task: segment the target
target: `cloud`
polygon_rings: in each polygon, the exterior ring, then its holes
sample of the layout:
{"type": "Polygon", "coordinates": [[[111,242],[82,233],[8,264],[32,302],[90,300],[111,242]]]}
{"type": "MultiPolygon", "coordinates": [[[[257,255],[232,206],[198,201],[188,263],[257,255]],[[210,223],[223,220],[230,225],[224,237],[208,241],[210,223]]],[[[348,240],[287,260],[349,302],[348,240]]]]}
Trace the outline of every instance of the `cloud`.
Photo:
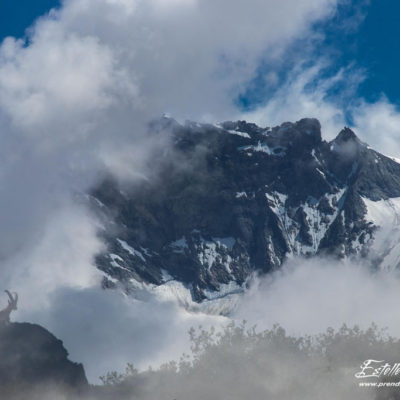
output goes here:
{"type": "Polygon", "coordinates": [[[38,22],[34,30],[33,37],[56,37],[61,46],[70,34],[84,41],[94,37],[101,46],[112,52],[114,67],[126,71],[127,81],[134,82],[141,100],[133,106],[141,112],[159,114],[167,110],[177,117],[198,119],[202,116],[210,114],[217,118],[223,114],[227,115],[234,110],[234,97],[253,76],[261,59],[282,55],[285,48],[296,38],[306,35],[313,22],[333,14],[335,10],[336,0],[310,0],[299,2],[288,0],[282,2],[275,0],[255,0],[250,3],[240,0],[233,3],[226,0],[179,1],[165,0],[137,1],[71,0],[65,2],[61,10],[38,22]]]}
{"type": "Polygon", "coordinates": [[[51,305],[46,312],[39,310],[27,312],[21,315],[42,324],[63,340],[72,360],[83,363],[90,382],[100,384],[99,377],[112,370],[123,371],[128,362],[143,370],[151,366],[156,367],[173,359],[190,350],[188,330],[192,327],[201,325],[206,328],[226,324],[228,320],[223,317],[188,313],[175,302],[161,301],[154,298],[143,301],[134,300],[114,291],[106,293],[98,286],[84,289],[72,288],[59,289],[50,296],[51,305]]]}
{"type": "MultiPolygon", "coordinates": [[[[350,126],[356,133],[362,141],[368,143],[371,147],[384,154],[396,157],[400,156],[400,146],[398,142],[400,121],[400,109],[383,95],[375,102],[369,102],[358,96],[359,85],[367,78],[364,72],[352,66],[340,69],[334,73],[327,74],[326,70],[331,64],[330,58],[321,58],[314,62],[311,66],[304,61],[297,67],[290,71],[285,81],[279,85],[273,96],[262,105],[253,110],[239,114],[238,118],[253,121],[261,126],[274,126],[280,124],[284,121],[294,121],[306,117],[315,117],[320,120],[324,140],[331,140],[339,133],[344,126],[350,126]]],[[[267,78],[272,73],[268,72],[267,78]]]]}
{"type": "Polygon", "coordinates": [[[380,100],[374,103],[369,103],[362,101],[355,111],[353,116],[354,120],[354,125],[357,132],[363,139],[375,149],[387,155],[398,157],[400,156],[400,146],[399,142],[400,128],[400,111],[395,105],[390,103],[384,96],[380,100]]]}
{"type": "Polygon", "coordinates": [[[50,298],[58,288],[84,289],[101,285],[102,274],[93,266],[93,255],[103,250],[103,244],[97,236],[97,224],[93,217],[81,206],[66,202],[65,206],[58,209],[49,219],[38,233],[37,237],[5,260],[0,271],[0,280],[11,288],[17,288],[20,295],[20,313],[27,315],[31,312],[39,309],[46,313],[51,307],[50,298]]]}
{"type": "Polygon", "coordinates": [[[373,322],[381,328],[388,328],[388,333],[397,337],[400,335],[400,319],[396,317],[396,305],[400,300],[400,276],[398,271],[370,271],[368,264],[359,264],[348,262],[340,262],[327,259],[316,258],[311,260],[295,259],[286,263],[282,269],[264,278],[257,278],[245,296],[234,316],[235,319],[247,319],[250,325],[257,324],[258,329],[270,328],[276,323],[281,324],[291,334],[299,335],[306,334],[314,334],[324,331],[327,327],[340,328],[344,322],[350,326],[357,324],[365,329],[373,322]]]}
{"type": "Polygon", "coordinates": [[[112,58],[110,52],[99,44],[95,38],[79,38],[72,35],[60,37],[61,35],[53,29],[51,33],[42,34],[35,38],[35,42],[26,48],[23,41],[10,38],[6,39],[1,48],[2,62],[0,66],[0,85],[1,89],[0,104],[2,109],[9,117],[13,126],[28,134],[56,136],[58,141],[71,140],[71,135],[85,133],[80,125],[89,122],[93,112],[107,107],[111,100],[105,91],[113,85],[112,72],[112,58]],[[70,135],[66,134],[65,128],[70,129],[70,135]]]}
{"type": "Polygon", "coordinates": [[[257,108],[254,111],[243,113],[242,118],[254,121],[261,126],[274,126],[280,124],[284,121],[294,121],[299,120],[305,117],[316,117],[320,120],[323,130],[324,138],[329,139],[335,137],[345,124],[345,115],[343,109],[333,101],[327,99],[328,91],[344,79],[355,80],[354,75],[344,69],[339,71],[332,76],[321,78],[321,72],[330,62],[322,59],[310,67],[303,64],[291,71],[287,79],[277,90],[274,94],[264,105],[257,108]]]}

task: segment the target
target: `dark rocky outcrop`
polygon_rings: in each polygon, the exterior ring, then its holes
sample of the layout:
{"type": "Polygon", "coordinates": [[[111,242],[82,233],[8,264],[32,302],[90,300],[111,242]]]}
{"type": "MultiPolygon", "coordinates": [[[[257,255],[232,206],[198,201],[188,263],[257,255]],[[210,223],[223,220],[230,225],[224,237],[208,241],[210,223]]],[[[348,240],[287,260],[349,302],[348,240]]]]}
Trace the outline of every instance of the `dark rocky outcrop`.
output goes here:
{"type": "Polygon", "coordinates": [[[41,326],[27,323],[13,323],[0,326],[0,393],[6,393],[10,396],[27,391],[44,390],[51,387],[67,392],[78,392],[86,388],[88,384],[82,364],[71,362],[68,358],[68,354],[61,341],[41,326]]]}

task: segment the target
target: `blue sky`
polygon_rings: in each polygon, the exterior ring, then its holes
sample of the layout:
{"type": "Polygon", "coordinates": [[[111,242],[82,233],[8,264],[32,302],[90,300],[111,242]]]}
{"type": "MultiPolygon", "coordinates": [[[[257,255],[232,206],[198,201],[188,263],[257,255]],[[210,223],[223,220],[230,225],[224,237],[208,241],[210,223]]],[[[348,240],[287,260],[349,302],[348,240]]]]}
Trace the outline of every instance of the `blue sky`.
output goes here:
{"type": "Polygon", "coordinates": [[[59,0],[0,0],[0,38],[3,38],[7,36],[15,36],[19,37],[23,36],[26,28],[30,26],[37,17],[45,13],[50,9],[59,5],[59,0]]]}
{"type": "Polygon", "coordinates": [[[369,101],[376,101],[382,92],[393,102],[399,104],[400,96],[400,79],[398,74],[400,58],[400,3],[395,0],[373,0],[368,4],[364,1],[351,1],[350,6],[343,6],[338,17],[322,28],[327,37],[324,45],[331,46],[337,50],[338,57],[337,61],[338,65],[348,64],[354,62],[360,67],[365,69],[367,78],[360,88],[359,93],[369,101]],[[361,11],[365,18],[353,32],[337,29],[340,22],[361,11]]]}

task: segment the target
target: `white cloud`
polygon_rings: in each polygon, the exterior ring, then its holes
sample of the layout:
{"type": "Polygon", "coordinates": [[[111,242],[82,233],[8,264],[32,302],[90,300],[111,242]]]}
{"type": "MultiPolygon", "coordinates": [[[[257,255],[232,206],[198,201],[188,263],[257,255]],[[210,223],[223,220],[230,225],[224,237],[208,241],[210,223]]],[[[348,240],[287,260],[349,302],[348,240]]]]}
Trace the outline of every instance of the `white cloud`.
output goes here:
{"type": "Polygon", "coordinates": [[[291,72],[290,76],[284,84],[279,87],[274,95],[264,106],[259,107],[255,110],[244,114],[242,118],[253,121],[262,126],[273,126],[278,125],[285,121],[295,121],[305,117],[314,117],[320,120],[322,127],[324,138],[331,139],[336,136],[345,124],[345,117],[342,108],[333,102],[326,99],[327,91],[340,80],[343,79],[344,72],[340,71],[332,77],[320,80],[318,77],[322,69],[326,66],[326,62],[320,62],[309,68],[300,67],[291,72]],[[307,86],[316,81],[311,89],[307,89],[307,86]]]}
{"type": "Polygon", "coordinates": [[[345,323],[352,327],[355,323],[364,328],[368,328],[373,321],[381,328],[388,327],[389,333],[398,337],[400,333],[400,319],[396,317],[395,305],[400,301],[400,274],[395,271],[370,271],[367,265],[355,264],[348,262],[341,263],[333,260],[316,258],[312,260],[304,260],[298,259],[290,261],[279,271],[275,272],[269,276],[256,280],[235,314],[235,318],[248,320],[250,325],[256,323],[259,329],[271,328],[274,323],[279,323],[292,334],[313,334],[325,331],[327,327],[339,328],[345,323]]]}
{"type": "Polygon", "coordinates": [[[102,45],[112,49],[114,63],[137,78],[138,89],[141,96],[141,112],[160,114],[168,109],[174,116],[198,118],[205,114],[213,114],[216,118],[223,114],[227,115],[234,110],[232,99],[253,75],[261,58],[281,54],[287,44],[306,33],[313,21],[332,14],[335,9],[336,1],[330,0],[285,1],[269,0],[254,0],[250,3],[243,0],[233,2],[204,0],[200,1],[153,0],[149,1],[71,0],[65,2],[63,7],[51,20],[43,19],[35,28],[36,35],[47,31],[54,26],[59,30],[82,38],[95,37],[102,45]]]}
{"type": "Polygon", "coordinates": [[[400,111],[384,97],[375,103],[367,103],[363,100],[360,104],[354,111],[354,124],[357,134],[370,145],[375,149],[387,155],[398,157],[400,156],[400,145],[399,141],[400,135],[400,111]]]}
{"type": "Polygon", "coordinates": [[[78,117],[97,108],[103,109],[108,105],[109,101],[103,91],[111,84],[110,71],[112,62],[110,53],[99,45],[95,39],[70,37],[59,40],[47,37],[37,39],[34,45],[23,47],[23,43],[10,38],[2,45],[2,60],[0,72],[1,98],[1,106],[11,117],[14,124],[28,130],[37,125],[42,125],[48,123],[49,119],[56,119],[58,123],[65,121],[72,117],[78,117]]]}
{"type": "Polygon", "coordinates": [[[252,121],[262,126],[273,126],[278,125],[285,121],[295,121],[305,117],[314,117],[320,120],[322,127],[322,135],[325,140],[332,140],[344,126],[350,126],[362,140],[378,151],[390,156],[399,157],[400,153],[399,139],[400,135],[400,110],[383,95],[378,101],[370,103],[363,99],[358,97],[357,90],[360,83],[366,78],[362,71],[351,68],[344,68],[332,75],[324,78],[322,72],[331,63],[326,59],[319,59],[312,67],[306,67],[302,64],[290,72],[286,81],[280,85],[272,97],[253,111],[242,113],[238,118],[252,121]],[[328,94],[338,85],[341,87],[339,94],[334,96],[328,94]],[[346,115],[351,117],[352,123],[346,120],[346,115]]]}
{"type": "Polygon", "coordinates": [[[154,298],[143,301],[134,300],[114,291],[105,292],[98,287],[82,289],[67,287],[60,288],[50,296],[51,306],[46,310],[36,309],[20,314],[19,318],[40,323],[63,341],[70,354],[71,360],[83,362],[89,381],[99,384],[98,378],[111,370],[123,371],[127,363],[132,363],[142,370],[176,359],[185,352],[190,350],[188,330],[194,326],[207,328],[221,325],[229,321],[223,317],[189,313],[174,302],[160,301],[154,298]]]}
{"type": "Polygon", "coordinates": [[[56,289],[63,288],[84,289],[94,286],[100,286],[102,275],[93,265],[93,255],[103,250],[103,244],[97,236],[97,228],[95,220],[81,207],[67,204],[56,211],[38,232],[38,236],[28,245],[21,248],[6,260],[0,272],[0,280],[8,287],[17,288],[20,295],[21,311],[27,316],[32,310],[43,309],[45,313],[51,306],[49,298],[56,289]]]}

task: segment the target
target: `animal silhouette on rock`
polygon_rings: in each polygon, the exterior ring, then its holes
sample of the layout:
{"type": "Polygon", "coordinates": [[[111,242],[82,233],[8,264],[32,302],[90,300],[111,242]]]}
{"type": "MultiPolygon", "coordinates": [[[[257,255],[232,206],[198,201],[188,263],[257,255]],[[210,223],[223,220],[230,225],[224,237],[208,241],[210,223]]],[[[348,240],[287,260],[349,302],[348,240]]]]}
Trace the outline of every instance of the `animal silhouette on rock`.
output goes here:
{"type": "Polygon", "coordinates": [[[9,298],[8,303],[8,305],[2,310],[0,310],[0,325],[6,325],[10,324],[10,315],[12,311],[17,310],[18,293],[11,294],[11,292],[7,290],[5,290],[9,298]]]}

